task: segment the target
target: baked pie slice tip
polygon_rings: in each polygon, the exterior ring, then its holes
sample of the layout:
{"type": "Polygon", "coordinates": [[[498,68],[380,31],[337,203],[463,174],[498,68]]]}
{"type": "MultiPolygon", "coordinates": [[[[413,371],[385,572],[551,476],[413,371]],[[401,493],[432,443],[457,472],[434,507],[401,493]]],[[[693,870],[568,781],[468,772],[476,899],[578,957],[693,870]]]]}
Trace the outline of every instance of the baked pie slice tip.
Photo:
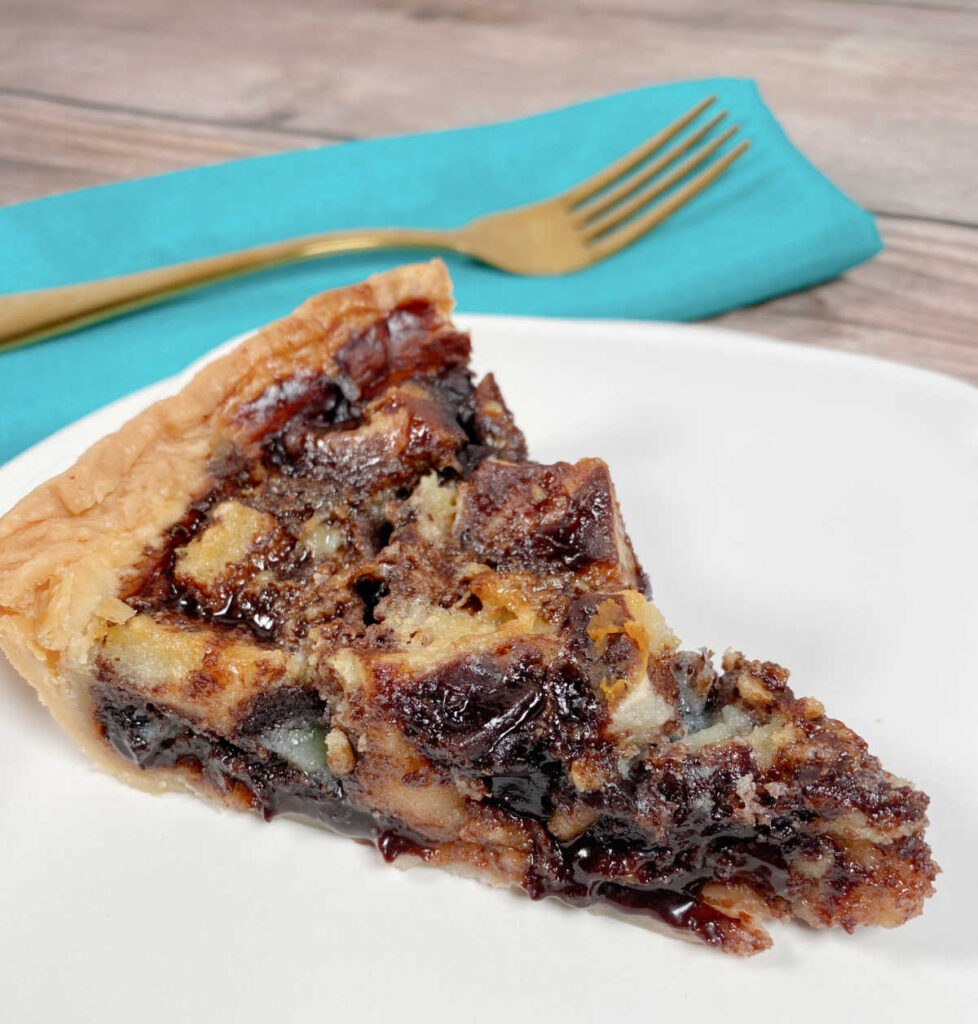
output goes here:
{"type": "Polygon", "coordinates": [[[602,904],[640,915],[725,951],[750,955],[771,945],[764,920],[796,918],[815,926],[899,925],[920,912],[937,871],[924,838],[926,795],[883,769],[860,738],[811,699],[793,696],[785,669],[730,652],[716,665],[709,652],[683,650],[655,606],[625,531],[607,466],[598,459],[535,464],[492,376],[472,379],[469,338],[452,325],[448,271],[437,261],[406,267],[312,299],[201,370],[178,394],[154,405],[83,455],[73,468],[35,490],[0,521],[0,645],[62,725],[101,767],[146,790],[182,789],[266,816],[293,814],[374,843],[387,861],[424,862],[579,906],[602,904]]]}

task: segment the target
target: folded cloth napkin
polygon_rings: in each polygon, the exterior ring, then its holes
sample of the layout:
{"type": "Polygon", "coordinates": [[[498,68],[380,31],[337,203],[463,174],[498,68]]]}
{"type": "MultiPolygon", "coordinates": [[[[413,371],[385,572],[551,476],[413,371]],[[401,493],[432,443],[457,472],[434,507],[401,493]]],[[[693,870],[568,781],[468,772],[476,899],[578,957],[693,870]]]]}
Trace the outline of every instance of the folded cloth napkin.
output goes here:
{"type": "MultiPolygon", "coordinates": [[[[0,210],[0,292],[53,286],[120,274],[320,230],[376,225],[453,226],[484,213],[548,197],[587,177],[713,92],[754,145],[720,181],[639,242],[593,268],[559,278],[520,278],[448,255],[461,311],[613,318],[695,319],[824,281],[877,253],[881,245],[872,217],[851,202],[793,147],[749,80],[711,79],[644,88],[515,121],[454,131],[371,140],[239,161],[55,196],[0,210]]],[[[420,257],[418,251],[345,255],[233,281],[83,331],[0,355],[0,463],[75,418],[134,389],[174,373],[220,342],[286,313],[313,292],[358,280],[375,271],[420,257]]]]}

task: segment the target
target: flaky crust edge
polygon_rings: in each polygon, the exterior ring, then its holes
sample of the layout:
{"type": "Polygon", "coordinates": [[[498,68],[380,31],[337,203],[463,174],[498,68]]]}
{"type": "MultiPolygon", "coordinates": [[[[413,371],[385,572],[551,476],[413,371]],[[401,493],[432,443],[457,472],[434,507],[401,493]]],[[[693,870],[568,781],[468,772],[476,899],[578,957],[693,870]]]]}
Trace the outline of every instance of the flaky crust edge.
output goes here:
{"type": "Polygon", "coordinates": [[[272,323],[201,369],[177,394],[157,402],[87,450],[70,469],[38,486],[0,519],[0,646],[16,670],[31,684],[62,728],[80,744],[97,766],[151,792],[189,784],[183,772],[144,772],[114,754],[97,733],[90,707],[89,650],[107,624],[122,610],[116,598],[123,574],[208,485],[208,464],[221,445],[237,435],[233,411],[256,399],[273,382],[301,373],[337,373],[335,354],[353,332],[411,299],[431,302],[446,319],[453,308],[451,279],[441,259],[373,275],[364,282],[312,296],[287,317],[272,323]]]}

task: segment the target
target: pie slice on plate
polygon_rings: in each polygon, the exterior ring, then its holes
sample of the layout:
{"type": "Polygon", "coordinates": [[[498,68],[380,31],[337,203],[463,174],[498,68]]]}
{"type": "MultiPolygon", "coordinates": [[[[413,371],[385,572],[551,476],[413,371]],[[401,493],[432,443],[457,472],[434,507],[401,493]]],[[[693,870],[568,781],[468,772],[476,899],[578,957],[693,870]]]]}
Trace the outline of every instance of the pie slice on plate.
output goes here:
{"type": "Polygon", "coordinates": [[[35,490],[0,521],[0,645],[57,718],[99,765],[145,790],[188,789],[228,806],[307,818],[374,844],[387,861],[424,862],[579,906],[605,903],[726,951],[750,955],[771,945],[763,919],[795,917],[815,926],[898,925],[919,913],[937,872],[924,838],[926,795],[882,769],[861,739],[810,698],[794,698],[783,668],[728,652],[716,668],[708,651],[683,651],[657,609],[625,531],[607,466],[596,458],[544,466],[533,461],[491,375],[475,383],[468,367],[470,340],[450,322],[451,284],[440,261],[375,276],[364,284],[320,295],[204,368],[180,393],[153,406],[88,451],[73,468],[35,490]]]}

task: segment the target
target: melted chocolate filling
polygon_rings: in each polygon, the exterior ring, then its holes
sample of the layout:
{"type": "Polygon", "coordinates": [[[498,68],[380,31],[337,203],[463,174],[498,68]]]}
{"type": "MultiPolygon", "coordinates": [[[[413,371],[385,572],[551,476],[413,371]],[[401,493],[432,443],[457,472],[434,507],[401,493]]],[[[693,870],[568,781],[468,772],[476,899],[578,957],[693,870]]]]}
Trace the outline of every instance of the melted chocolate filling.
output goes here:
{"type": "MultiPolygon", "coordinates": [[[[776,897],[787,890],[789,873],[785,860],[786,849],[803,841],[792,829],[790,841],[753,829],[733,829],[700,835],[698,841],[681,850],[654,846],[618,835],[600,822],[572,842],[561,843],[542,831],[535,836],[531,865],[523,880],[523,888],[533,900],[552,897],[577,908],[607,903],[622,911],[650,916],[674,928],[689,931],[710,945],[722,945],[734,922],[701,900],[700,892],[707,883],[742,878],[752,886],[776,897]],[[624,882],[620,878],[625,872],[641,880],[624,882]]],[[[410,834],[392,828],[377,839],[378,848],[388,863],[405,854],[429,860],[434,849],[410,834]]]]}
{"type": "MultiPolygon", "coordinates": [[[[276,585],[251,593],[235,580],[204,603],[173,575],[177,554],[207,526],[212,508],[232,498],[275,517],[285,530],[294,532],[310,516],[348,493],[354,520],[350,528],[355,557],[363,561],[375,556],[391,540],[392,524],[362,499],[368,494],[386,491],[403,500],[432,469],[444,478],[469,477],[488,456],[525,458],[525,442],[507,414],[499,423],[487,419],[482,406],[503,401],[491,376],[475,387],[468,367],[469,338],[439,323],[437,310],[426,302],[410,302],[388,316],[353,333],[336,358],[343,371],[336,375],[306,375],[276,383],[236,415],[244,430],[261,440],[259,459],[248,461],[234,450],[223,453],[210,467],[214,485],[165,533],[158,548],[148,554],[122,598],[138,611],[167,611],[247,633],[263,642],[278,642],[295,601],[290,582],[300,588],[309,569],[302,544],[295,544],[269,559],[268,551],[255,556],[251,570],[275,569],[276,585]],[[368,404],[383,388],[410,381],[421,387],[430,398],[415,397],[425,427],[441,428],[443,434],[428,440],[431,447],[379,464],[388,474],[377,479],[377,453],[352,451],[344,464],[324,460],[319,443],[331,434],[361,427],[368,404]]],[[[373,624],[373,608],[384,593],[367,582],[355,588],[363,604],[363,623],[373,624]]],[[[288,623],[300,637],[310,624],[301,620],[288,623]]]]}
{"type": "MultiPolygon", "coordinates": [[[[325,771],[311,776],[261,747],[260,736],[280,723],[300,720],[328,727],[328,711],[316,695],[293,687],[260,698],[239,729],[240,745],[196,727],[183,716],[105,683],[95,689],[96,718],[105,738],[118,753],[146,769],[185,767],[223,794],[234,796],[269,820],[280,814],[297,814],[347,836],[374,841],[387,862],[407,853],[427,860],[435,848],[396,822],[359,809],[341,781],[325,771]]],[[[603,818],[573,841],[560,843],[541,826],[532,831],[534,851],[522,885],[533,900],[550,896],[577,907],[607,902],[624,911],[650,915],[673,927],[691,931],[710,944],[721,944],[730,919],[701,902],[698,894],[706,882],[742,877],[776,895],[784,892],[789,878],[784,854],[805,841],[792,820],[783,818],[773,829],[721,828],[688,829],[683,848],[652,845],[611,818],[603,818]]],[[[545,821],[564,786],[561,763],[541,749],[523,753],[510,771],[484,776],[492,802],[520,820],[545,821]]],[[[487,744],[494,730],[484,729],[487,744]]]]}
{"type": "MultiPolygon", "coordinates": [[[[167,533],[124,597],[136,610],[203,620],[288,649],[315,620],[375,646],[383,644],[383,607],[404,566],[384,565],[380,555],[398,532],[390,507],[408,496],[423,476],[433,471],[443,480],[468,477],[476,499],[460,535],[463,548],[498,570],[554,573],[615,560],[616,546],[609,524],[614,505],[608,470],[597,466],[568,493],[569,467],[527,464],[524,443],[490,377],[474,388],[468,368],[468,339],[441,323],[434,307],[413,302],[355,333],[336,357],[341,372],[282,381],[237,414],[244,432],[256,441],[257,457],[249,462],[232,450],[213,464],[214,486],[167,533]],[[214,506],[232,498],[275,518],[277,537],[239,566],[241,572],[211,592],[195,591],[174,576],[178,553],[207,526],[214,506]],[[298,532],[311,516],[329,513],[330,502],[343,506],[350,565],[365,564],[328,600],[319,620],[305,618],[313,567],[298,532]],[[387,460],[365,458],[363,447],[346,452],[336,439],[362,438],[369,403],[376,397],[390,415],[408,415],[407,447],[387,460]],[[539,529],[527,530],[525,519],[507,512],[528,492],[538,492],[539,529]],[[391,398],[383,389],[410,383],[391,398]]],[[[602,902],[650,916],[721,946],[736,924],[699,898],[706,882],[742,880],[773,902],[789,887],[788,857],[797,850],[816,855],[818,842],[801,813],[776,818],[770,827],[738,827],[731,807],[736,780],[752,773],[745,747],[730,753],[744,763],[700,764],[692,773],[668,762],[638,766],[629,778],[594,799],[595,822],[573,841],[560,842],[545,826],[555,812],[580,805],[566,769],[580,754],[600,750],[605,708],[597,699],[586,626],[608,594],[589,592],[567,602],[564,653],[547,663],[531,642],[459,659],[420,677],[379,688],[378,701],[446,781],[461,775],[484,791],[486,804],[518,823],[533,845],[522,886],[534,900],[550,895],[575,906],[602,902]],[[667,804],[672,825],[667,846],[626,824],[667,804]]],[[[354,779],[301,768],[269,748],[267,736],[292,723],[326,731],[330,713],[317,692],[290,687],[256,698],[230,739],[205,730],[180,714],[126,690],[126,680],[103,675],[93,691],[96,721],[105,739],[118,753],[146,769],[180,767],[269,819],[279,814],[298,814],[346,835],[375,841],[387,861],[407,853],[430,859],[437,848],[396,822],[360,809],[354,779]]],[[[705,728],[719,707],[732,699],[731,684],[719,677],[703,690],[704,656],[684,653],[670,666],[687,729],[705,728]]],[[[607,641],[599,674],[624,674],[634,648],[621,635],[607,641]]],[[[432,595],[447,608],[458,595],[432,595]]],[[[785,682],[771,677],[772,691],[785,682]]]]}
{"type": "MultiPolygon", "coordinates": [[[[280,814],[298,814],[329,827],[333,831],[357,838],[373,838],[386,826],[383,821],[353,805],[344,792],[342,782],[323,770],[315,779],[276,755],[261,751],[254,738],[250,750],[199,728],[171,710],[154,705],[135,694],[108,684],[95,688],[95,717],[105,739],[119,754],[145,769],[182,767],[189,770],[212,786],[219,794],[236,796],[268,821],[280,814]]],[[[246,732],[296,720],[297,713],[310,722],[325,723],[325,710],[320,703],[311,715],[306,696],[297,699],[288,695],[273,709],[261,709],[241,728],[243,742],[248,742],[246,732]]]]}

